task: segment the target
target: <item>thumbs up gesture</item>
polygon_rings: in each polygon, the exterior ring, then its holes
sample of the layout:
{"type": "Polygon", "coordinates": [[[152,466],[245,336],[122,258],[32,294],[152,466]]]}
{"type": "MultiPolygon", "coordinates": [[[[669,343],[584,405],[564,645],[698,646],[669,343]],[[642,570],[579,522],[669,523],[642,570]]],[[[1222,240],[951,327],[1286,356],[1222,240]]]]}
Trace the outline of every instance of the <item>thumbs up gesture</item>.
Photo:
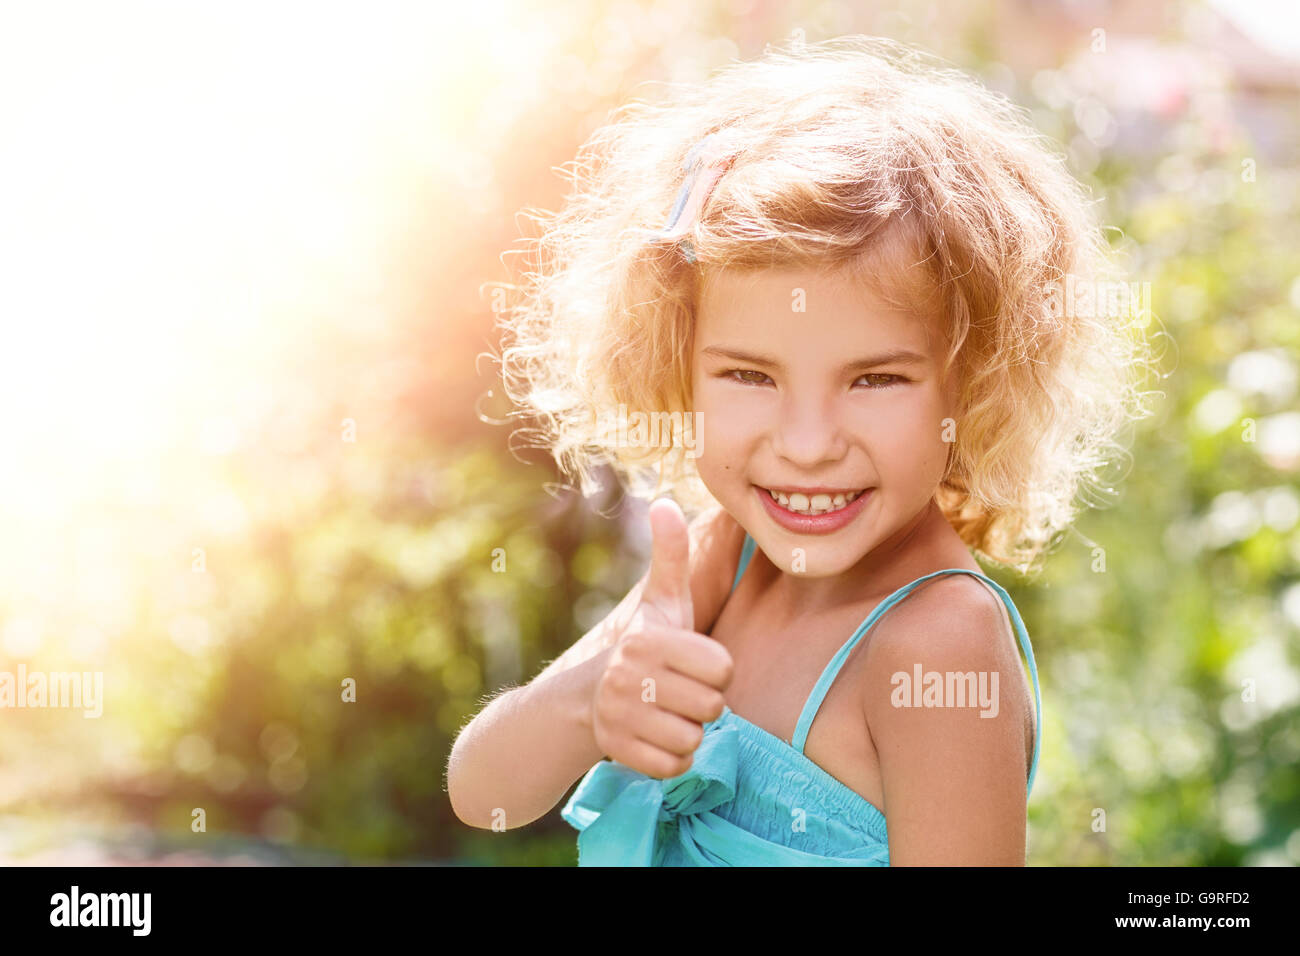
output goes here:
{"type": "Polygon", "coordinates": [[[703,724],[720,716],[725,704],[723,692],[732,679],[733,658],[721,643],[693,630],[694,616],[690,583],[690,540],[687,522],[678,505],[668,498],[652,502],[649,512],[653,541],[651,566],[633,613],[621,624],[591,700],[592,721],[596,742],[610,758],[651,777],[666,778],[681,774],[691,767],[694,753],[703,738],[703,724]]]}

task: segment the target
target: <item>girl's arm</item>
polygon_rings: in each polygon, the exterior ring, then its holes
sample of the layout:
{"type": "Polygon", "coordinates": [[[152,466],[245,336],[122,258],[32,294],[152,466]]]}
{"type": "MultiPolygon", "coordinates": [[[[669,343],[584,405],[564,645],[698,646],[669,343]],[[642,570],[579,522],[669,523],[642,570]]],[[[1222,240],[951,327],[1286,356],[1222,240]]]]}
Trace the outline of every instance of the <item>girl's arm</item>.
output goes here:
{"type": "Polygon", "coordinates": [[[865,713],[882,776],[891,865],[1023,866],[1025,862],[1027,762],[1025,731],[1034,709],[1013,636],[1008,642],[1006,617],[1001,602],[975,581],[960,577],[933,581],[896,606],[877,625],[866,654],[865,713]],[[913,678],[918,663],[924,673],[954,674],[997,675],[996,716],[981,716],[980,704],[959,707],[944,693],[944,707],[895,706],[896,673],[913,678]]]}
{"type": "MultiPolygon", "coordinates": [[[[590,705],[595,689],[619,634],[637,608],[649,578],[649,570],[609,614],[525,686],[510,689],[493,699],[459,734],[453,746],[447,767],[447,790],[454,812],[461,821],[474,827],[511,829],[531,823],[551,810],[583,773],[605,756],[595,742],[590,705]]],[[[696,632],[708,633],[726,600],[745,533],[720,506],[698,516],[691,524],[691,588],[696,632]]]]}

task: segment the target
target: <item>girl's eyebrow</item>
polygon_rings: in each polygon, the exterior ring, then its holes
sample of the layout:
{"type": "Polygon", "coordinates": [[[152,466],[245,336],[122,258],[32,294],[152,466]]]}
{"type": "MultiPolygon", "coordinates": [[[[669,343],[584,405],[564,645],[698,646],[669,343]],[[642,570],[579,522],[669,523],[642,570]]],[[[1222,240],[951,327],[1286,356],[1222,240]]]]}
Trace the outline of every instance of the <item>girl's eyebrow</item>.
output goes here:
{"type": "MultiPolygon", "coordinates": [[[[900,347],[875,355],[852,360],[844,364],[840,371],[844,373],[861,368],[868,368],[888,364],[919,364],[927,361],[927,357],[914,351],[900,347]]],[[[714,355],[757,365],[763,365],[780,370],[785,369],[779,359],[769,356],[716,346],[708,346],[701,350],[702,354],[714,355]]]]}

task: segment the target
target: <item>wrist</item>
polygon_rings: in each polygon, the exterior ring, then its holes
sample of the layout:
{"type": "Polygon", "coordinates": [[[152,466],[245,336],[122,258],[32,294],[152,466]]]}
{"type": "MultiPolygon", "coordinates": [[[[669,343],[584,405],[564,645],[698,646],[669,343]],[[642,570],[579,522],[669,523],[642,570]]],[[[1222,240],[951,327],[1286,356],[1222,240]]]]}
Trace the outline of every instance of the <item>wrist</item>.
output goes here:
{"type": "Polygon", "coordinates": [[[606,666],[612,648],[604,648],[573,669],[575,680],[575,691],[571,718],[579,728],[594,739],[594,701],[595,693],[606,666]]]}
{"type": "Polygon", "coordinates": [[[595,693],[613,648],[607,648],[598,652],[566,672],[573,682],[564,696],[566,702],[567,722],[577,736],[589,749],[591,759],[587,765],[593,764],[605,757],[595,739],[594,716],[594,703],[595,693]]]}

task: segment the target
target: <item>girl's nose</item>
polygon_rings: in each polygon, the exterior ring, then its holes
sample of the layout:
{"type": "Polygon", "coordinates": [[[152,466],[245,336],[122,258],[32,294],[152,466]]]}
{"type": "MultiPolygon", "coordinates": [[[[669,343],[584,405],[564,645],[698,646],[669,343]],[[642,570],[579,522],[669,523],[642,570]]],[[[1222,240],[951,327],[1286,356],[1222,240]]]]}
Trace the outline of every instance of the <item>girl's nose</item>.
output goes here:
{"type": "Polygon", "coordinates": [[[823,463],[839,460],[847,451],[847,440],[836,412],[823,401],[810,398],[791,398],[784,402],[778,420],[774,426],[772,440],[774,451],[793,465],[800,468],[810,470],[823,463]]]}

